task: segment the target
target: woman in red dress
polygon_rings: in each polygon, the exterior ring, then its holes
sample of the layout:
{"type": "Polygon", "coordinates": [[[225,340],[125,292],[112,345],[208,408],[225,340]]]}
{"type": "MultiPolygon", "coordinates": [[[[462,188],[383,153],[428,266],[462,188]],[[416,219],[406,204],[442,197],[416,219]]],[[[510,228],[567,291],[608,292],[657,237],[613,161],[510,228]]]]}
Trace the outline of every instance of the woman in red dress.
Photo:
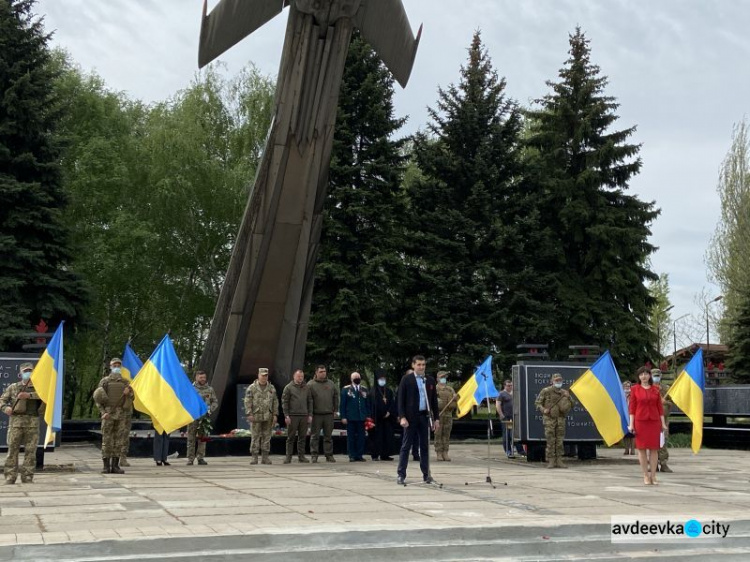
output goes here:
{"type": "Polygon", "coordinates": [[[650,370],[642,366],[636,373],[640,381],[640,385],[634,385],[631,389],[629,405],[629,431],[635,434],[635,446],[638,451],[638,455],[644,478],[644,484],[648,485],[657,484],[656,477],[656,472],[658,460],[658,451],[660,447],[661,432],[666,429],[662,403],[659,389],[653,385],[650,370]]]}

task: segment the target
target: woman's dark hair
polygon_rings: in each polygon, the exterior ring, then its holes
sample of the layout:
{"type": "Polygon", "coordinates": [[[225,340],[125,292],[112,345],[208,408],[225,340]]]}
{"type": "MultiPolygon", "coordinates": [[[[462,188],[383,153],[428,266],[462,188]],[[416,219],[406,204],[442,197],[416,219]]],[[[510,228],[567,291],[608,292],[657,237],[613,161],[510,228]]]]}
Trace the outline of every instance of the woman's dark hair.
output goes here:
{"type": "Polygon", "coordinates": [[[652,378],[650,369],[644,366],[641,366],[636,372],[636,376],[640,383],[640,375],[643,373],[647,373],[649,376],[649,382],[648,380],[649,385],[653,384],[653,380],[652,378]]]}

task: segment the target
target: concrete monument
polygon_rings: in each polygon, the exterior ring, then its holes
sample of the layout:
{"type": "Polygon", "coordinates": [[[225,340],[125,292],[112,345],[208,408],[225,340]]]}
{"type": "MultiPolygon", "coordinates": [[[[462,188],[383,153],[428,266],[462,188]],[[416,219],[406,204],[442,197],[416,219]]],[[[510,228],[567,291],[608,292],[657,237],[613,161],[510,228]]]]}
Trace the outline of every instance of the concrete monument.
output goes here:
{"type": "Polygon", "coordinates": [[[270,368],[272,381],[279,387],[288,383],[294,370],[303,365],[316,262],[341,79],[353,28],[357,28],[403,87],[409,79],[421,33],[414,37],[401,0],[221,0],[208,15],[204,6],[198,65],[204,66],[290,6],[290,10],[278,77],[274,114],[265,149],[234,246],[232,257],[200,364],[211,376],[211,383],[226,412],[233,411],[234,388],[237,382],[249,382],[260,366],[270,368]]]}

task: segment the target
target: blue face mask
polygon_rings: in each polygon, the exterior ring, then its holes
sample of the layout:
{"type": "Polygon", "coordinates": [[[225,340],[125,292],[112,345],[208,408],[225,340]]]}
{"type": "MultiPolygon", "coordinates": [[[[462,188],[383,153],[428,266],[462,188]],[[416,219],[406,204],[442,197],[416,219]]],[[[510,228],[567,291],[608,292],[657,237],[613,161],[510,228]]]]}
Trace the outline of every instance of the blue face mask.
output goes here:
{"type": "Polygon", "coordinates": [[[30,379],[32,372],[33,371],[26,371],[22,372],[22,379],[23,381],[27,381],[30,379]]]}
{"type": "Polygon", "coordinates": [[[440,384],[446,384],[447,380],[446,378],[440,378],[439,380],[440,384]]]}
{"type": "Polygon", "coordinates": [[[120,374],[121,372],[121,368],[119,367],[113,367],[111,370],[112,373],[115,374],[120,374]]]}
{"type": "Polygon", "coordinates": [[[386,380],[384,379],[380,379],[378,380],[378,384],[380,387],[384,387],[386,384],[386,380]]]}
{"type": "Polygon", "coordinates": [[[656,383],[660,383],[661,377],[659,376],[653,376],[653,382],[656,383]]]}

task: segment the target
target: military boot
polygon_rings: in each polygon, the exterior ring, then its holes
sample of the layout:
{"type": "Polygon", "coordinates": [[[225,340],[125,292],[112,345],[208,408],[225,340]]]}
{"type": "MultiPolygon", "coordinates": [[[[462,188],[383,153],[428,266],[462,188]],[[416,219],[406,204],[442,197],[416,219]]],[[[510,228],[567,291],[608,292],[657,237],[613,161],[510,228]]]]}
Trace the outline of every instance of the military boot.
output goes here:
{"type": "Polygon", "coordinates": [[[258,463],[258,456],[259,455],[255,454],[251,456],[253,457],[252,458],[250,462],[250,465],[257,465],[258,463]]]}
{"type": "Polygon", "coordinates": [[[111,459],[111,473],[118,474],[123,474],[126,472],[120,468],[119,463],[119,457],[115,457],[111,459]]]}
{"type": "Polygon", "coordinates": [[[569,467],[568,466],[564,464],[561,458],[557,457],[555,460],[555,467],[558,468],[566,469],[569,467]]]}
{"type": "Polygon", "coordinates": [[[442,461],[443,459],[442,455],[443,455],[442,451],[440,451],[436,449],[436,457],[437,461],[442,461]]]}
{"type": "Polygon", "coordinates": [[[312,455],[311,458],[311,462],[314,463],[318,463],[318,455],[312,455]]]}
{"type": "Polygon", "coordinates": [[[208,463],[203,458],[199,458],[197,461],[197,464],[200,465],[207,465],[208,463]]]}
{"type": "Polygon", "coordinates": [[[262,457],[261,463],[266,465],[270,465],[273,463],[272,462],[268,454],[263,454],[262,457]]]}
{"type": "Polygon", "coordinates": [[[298,454],[298,462],[303,463],[310,463],[309,458],[308,460],[305,456],[300,454],[299,456],[298,454]]]}
{"type": "Polygon", "coordinates": [[[13,477],[9,476],[5,478],[5,484],[8,485],[12,485],[16,483],[16,477],[13,477]]]}
{"type": "Polygon", "coordinates": [[[554,457],[550,457],[548,461],[547,467],[548,469],[552,469],[557,467],[556,463],[556,459],[554,457]]]}
{"type": "Polygon", "coordinates": [[[24,483],[33,483],[33,476],[21,476],[21,482],[24,483]]]}
{"type": "Polygon", "coordinates": [[[443,460],[449,462],[451,461],[451,459],[448,455],[448,451],[446,450],[442,452],[443,458],[443,460]]]}
{"type": "Polygon", "coordinates": [[[283,463],[284,464],[290,464],[292,460],[292,459],[291,455],[287,455],[284,460],[283,463]]]}
{"type": "Polygon", "coordinates": [[[130,465],[126,458],[127,457],[120,457],[119,460],[119,466],[126,467],[130,467],[130,465]]]}
{"type": "Polygon", "coordinates": [[[659,470],[660,472],[669,473],[673,473],[673,470],[668,466],[666,462],[661,462],[659,465],[659,470]]]}
{"type": "Polygon", "coordinates": [[[103,458],[103,468],[101,472],[101,473],[106,474],[110,473],[111,469],[110,458],[103,458]]]}
{"type": "Polygon", "coordinates": [[[336,461],[333,455],[326,455],[326,461],[331,463],[335,463],[336,461]]]}

